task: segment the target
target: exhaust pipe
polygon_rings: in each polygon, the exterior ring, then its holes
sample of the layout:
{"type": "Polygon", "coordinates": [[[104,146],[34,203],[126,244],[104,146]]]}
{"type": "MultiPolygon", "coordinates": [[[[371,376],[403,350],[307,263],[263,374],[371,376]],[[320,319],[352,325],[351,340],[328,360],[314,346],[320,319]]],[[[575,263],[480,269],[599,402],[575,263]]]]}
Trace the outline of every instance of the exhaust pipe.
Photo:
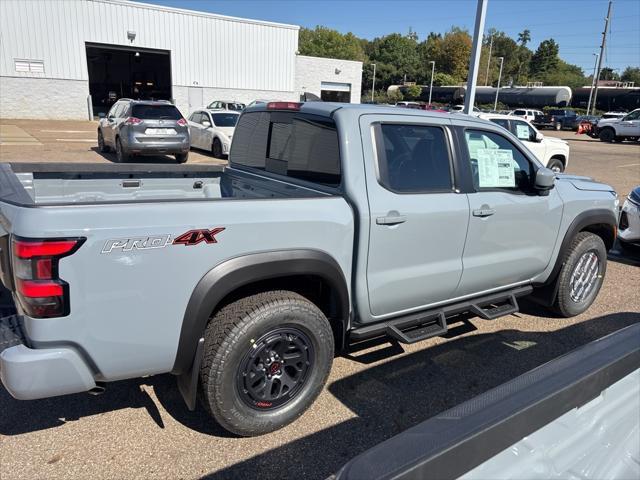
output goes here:
{"type": "Polygon", "coordinates": [[[105,384],[102,382],[96,382],[96,386],[87,392],[89,395],[98,396],[104,393],[106,389],[105,384]]]}

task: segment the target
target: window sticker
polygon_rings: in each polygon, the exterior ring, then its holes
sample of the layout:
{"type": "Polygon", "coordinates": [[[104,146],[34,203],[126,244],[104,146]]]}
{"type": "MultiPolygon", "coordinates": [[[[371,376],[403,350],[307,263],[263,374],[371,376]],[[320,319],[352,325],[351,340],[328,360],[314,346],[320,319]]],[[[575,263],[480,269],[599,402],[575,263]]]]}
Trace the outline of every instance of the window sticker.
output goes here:
{"type": "Polygon", "coordinates": [[[527,125],[517,124],[516,127],[516,134],[519,139],[521,139],[528,140],[530,136],[529,133],[529,128],[527,125]]]}
{"type": "Polygon", "coordinates": [[[479,178],[478,184],[480,188],[511,188],[515,187],[515,164],[512,151],[508,149],[477,149],[478,172],[479,178]]]}

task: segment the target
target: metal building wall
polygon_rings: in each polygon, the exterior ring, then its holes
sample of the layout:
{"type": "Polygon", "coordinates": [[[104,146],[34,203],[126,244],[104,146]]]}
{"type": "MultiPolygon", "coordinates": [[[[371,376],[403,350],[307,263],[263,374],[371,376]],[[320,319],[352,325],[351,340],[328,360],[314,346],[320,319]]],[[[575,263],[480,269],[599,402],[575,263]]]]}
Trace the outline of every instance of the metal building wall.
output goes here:
{"type": "Polygon", "coordinates": [[[88,81],[85,42],[171,50],[172,85],[290,92],[294,90],[295,66],[295,53],[298,47],[298,27],[294,26],[234,18],[117,0],[0,0],[0,76],[79,80],[88,81]],[[44,60],[44,73],[16,72],[14,59],[44,60]],[[131,43],[126,37],[129,30],[137,32],[135,40],[131,43]]]}

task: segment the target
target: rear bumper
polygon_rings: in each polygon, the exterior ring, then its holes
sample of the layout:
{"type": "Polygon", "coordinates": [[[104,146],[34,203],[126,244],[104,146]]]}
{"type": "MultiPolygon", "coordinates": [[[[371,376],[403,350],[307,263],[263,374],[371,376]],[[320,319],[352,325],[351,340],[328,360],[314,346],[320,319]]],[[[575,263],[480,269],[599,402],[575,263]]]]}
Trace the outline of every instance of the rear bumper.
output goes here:
{"type": "Polygon", "coordinates": [[[149,136],[142,136],[133,134],[128,136],[125,147],[130,153],[143,155],[166,154],[174,154],[187,153],[190,148],[190,140],[188,136],[181,135],[168,139],[162,139],[149,136]]]}
{"type": "Polygon", "coordinates": [[[0,379],[8,392],[15,398],[21,400],[30,400],[88,391],[96,386],[92,373],[84,361],[76,351],[71,348],[63,347],[36,349],[29,348],[23,344],[24,338],[20,338],[20,332],[15,320],[16,316],[0,318],[0,336],[3,340],[3,348],[8,346],[0,354],[0,379]]]}

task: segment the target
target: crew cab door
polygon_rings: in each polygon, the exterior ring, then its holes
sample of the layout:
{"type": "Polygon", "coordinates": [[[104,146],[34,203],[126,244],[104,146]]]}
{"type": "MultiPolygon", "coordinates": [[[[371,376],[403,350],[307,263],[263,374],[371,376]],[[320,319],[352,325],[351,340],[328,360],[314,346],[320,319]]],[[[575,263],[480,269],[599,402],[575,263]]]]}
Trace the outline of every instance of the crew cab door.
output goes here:
{"type": "Polygon", "coordinates": [[[360,120],[369,207],[369,236],[367,271],[367,283],[370,309],[373,317],[378,318],[415,310],[430,304],[450,299],[455,291],[462,275],[462,257],[469,215],[467,196],[456,191],[449,119],[407,115],[363,115],[360,120]]]}
{"type": "Polygon", "coordinates": [[[473,294],[525,282],[543,271],[550,261],[559,230],[563,204],[556,190],[552,189],[547,196],[541,196],[533,188],[535,170],[540,167],[506,136],[496,130],[486,130],[481,127],[472,126],[455,131],[459,134],[461,148],[460,154],[471,176],[471,189],[468,194],[471,213],[463,258],[464,272],[455,296],[473,294]]]}

